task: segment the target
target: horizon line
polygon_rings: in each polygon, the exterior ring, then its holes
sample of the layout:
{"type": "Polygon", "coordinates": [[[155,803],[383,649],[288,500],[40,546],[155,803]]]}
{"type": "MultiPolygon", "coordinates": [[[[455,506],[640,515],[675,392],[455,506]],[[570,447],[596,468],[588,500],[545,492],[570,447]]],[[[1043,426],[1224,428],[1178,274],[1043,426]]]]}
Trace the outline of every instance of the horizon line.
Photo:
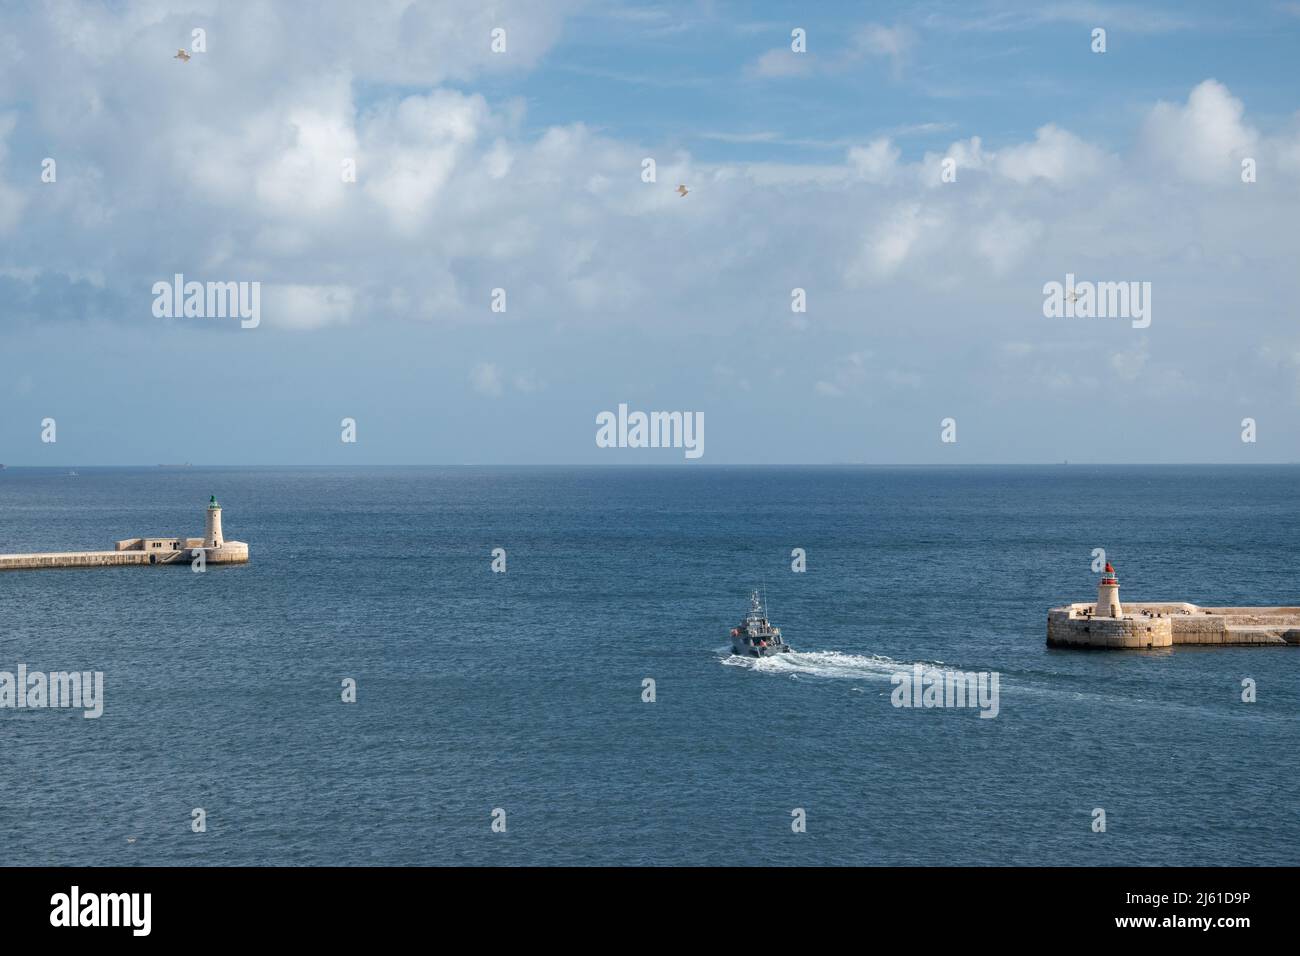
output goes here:
{"type": "Polygon", "coordinates": [[[736,462],[713,463],[673,461],[661,462],[554,462],[532,463],[489,462],[357,463],[247,463],[219,464],[213,463],[168,465],[164,464],[94,464],[76,463],[54,464],[0,464],[0,470],[18,469],[41,470],[88,468],[97,469],[156,469],[174,471],[209,468],[553,468],[627,468],[674,469],[721,468],[902,468],[1083,467],[1226,467],[1297,466],[1300,460],[1249,462],[1195,461],[1055,461],[1015,462],[736,462]]]}

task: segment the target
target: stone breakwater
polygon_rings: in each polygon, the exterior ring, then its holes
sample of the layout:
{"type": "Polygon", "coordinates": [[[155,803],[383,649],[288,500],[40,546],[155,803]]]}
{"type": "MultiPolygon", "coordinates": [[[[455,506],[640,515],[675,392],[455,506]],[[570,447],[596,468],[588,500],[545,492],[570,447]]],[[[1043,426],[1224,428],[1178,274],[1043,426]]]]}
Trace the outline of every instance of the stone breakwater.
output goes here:
{"type": "MultiPolygon", "coordinates": [[[[66,568],[89,568],[134,565],[191,564],[193,560],[191,550],[182,549],[160,550],[153,551],[133,550],[62,552],[0,555],[0,571],[66,568]]],[[[226,542],[219,549],[203,548],[200,539],[196,539],[195,548],[203,551],[205,564],[221,564],[246,563],[249,559],[248,546],[239,542],[226,542]]]]}
{"type": "Polygon", "coordinates": [[[137,565],[189,564],[200,569],[209,564],[237,564],[249,561],[249,546],[243,542],[225,540],[222,528],[222,509],[213,495],[205,512],[205,532],[203,538],[175,536],[125,539],[116,543],[114,550],[12,554],[0,554],[0,571],[63,568],[86,568],[137,565]]]}
{"type": "Polygon", "coordinates": [[[1098,617],[1094,603],[1076,603],[1049,610],[1047,624],[1047,644],[1054,647],[1127,649],[1160,648],[1182,645],[1227,646],[1300,645],[1300,607],[1200,607],[1189,603],[1166,602],[1138,603],[1125,602],[1123,617],[1098,617]]]}
{"type": "Polygon", "coordinates": [[[141,552],[96,551],[82,552],[55,552],[24,554],[10,554],[0,555],[0,570],[16,570],[50,568],[82,568],[114,566],[136,564],[147,564],[149,556],[141,552]]]}

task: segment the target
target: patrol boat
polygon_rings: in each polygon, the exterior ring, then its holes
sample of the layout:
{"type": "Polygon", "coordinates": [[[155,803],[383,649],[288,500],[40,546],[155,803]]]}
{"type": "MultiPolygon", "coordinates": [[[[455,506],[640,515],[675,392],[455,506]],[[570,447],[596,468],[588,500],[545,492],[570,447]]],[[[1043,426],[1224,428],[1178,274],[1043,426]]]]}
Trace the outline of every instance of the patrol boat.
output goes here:
{"type": "Polygon", "coordinates": [[[768,620],[759,592],[756,590],[751,592],[751,600],[749,612],[742,622],[731,630],[732,654],[760,657],[789,652],[791,648],[783,642],[780,629],[772,626],[768,620]]]}

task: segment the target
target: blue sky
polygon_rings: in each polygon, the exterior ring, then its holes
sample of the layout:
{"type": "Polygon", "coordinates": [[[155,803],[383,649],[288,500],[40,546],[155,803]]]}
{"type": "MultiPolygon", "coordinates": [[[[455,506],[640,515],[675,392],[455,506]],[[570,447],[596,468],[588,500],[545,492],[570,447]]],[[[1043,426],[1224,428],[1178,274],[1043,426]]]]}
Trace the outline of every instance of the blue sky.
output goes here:
{"type": "Polygon", "coordinates": [[[686,463],[680,450],[597,448],[595,415],[618,407],[704,412],[707,463],[1277,462],[1300,459],[1300,327],[1297,323],[1300,191],[1300,4],[912,3],[393,3],[303,8],[283,3],[75,3],[7,5],[0,12],[0,462],[15,465],[155,464],[686,463]],[[154,317],[152,285],[179,272],[198,282],[260,282],[263,322],[253,330],[228,319],[154,317]],[[1152,283],[1152,322],[1043,316],[1043,286],[1070,273],[1085,281],[1152,283]],[[206,50],[175,61],[196,27],[206,31],[206,50]],[[340,442],[342,418],[357,420],[357,443],[340,442]],[[957,442],[940,442],[940,421],[956,418],[957,442]],[[807,31],[807,54],[790,52],[793,28],[807,31]],[[808,312],[791,312],[793,288],[806,289],[808,312]],[[357,182],[340,181],[341,159],[356,160],[357,182]],[[44,418],[57,421],[57,443],[40,441],[44,418]],[[490,51],[493,28],[506,29],[506,52],[490,51]],[[1257,421],[1258,441],[1240,441],[1245,417],[1257,421]],[[506,312],[490,310],[492,289],[506,289],[506,312]],[[1106,29],[1106,53],[1090,50],[1095,27],[1106,29]],[[56,160],[56,181],[41,182],[43,159],[56,160]],[[642,182],[643,159],[656,160],[657,181],[642,182]],[[1242,183],[1242,160],[1256,163],[1257,181],[1242,183]],[[940,181],[943,160],[954,162],[956,182],[940,181]]]}

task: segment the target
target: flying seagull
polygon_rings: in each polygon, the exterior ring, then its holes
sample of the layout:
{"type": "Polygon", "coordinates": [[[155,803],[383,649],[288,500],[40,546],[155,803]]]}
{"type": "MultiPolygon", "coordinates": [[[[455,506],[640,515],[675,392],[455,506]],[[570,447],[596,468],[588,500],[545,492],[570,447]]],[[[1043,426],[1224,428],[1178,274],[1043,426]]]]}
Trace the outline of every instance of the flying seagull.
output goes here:
{"type": "Polygon", "coordinates": [[[685,185],[679,185],[676,190],[681,197],[685,197],[689,191],[685,185]]]}
{"type": "Polygon", "coordinates": [[[181,47],[173,58],[187,63],[191,58],[191,55],[181,47]]]}

